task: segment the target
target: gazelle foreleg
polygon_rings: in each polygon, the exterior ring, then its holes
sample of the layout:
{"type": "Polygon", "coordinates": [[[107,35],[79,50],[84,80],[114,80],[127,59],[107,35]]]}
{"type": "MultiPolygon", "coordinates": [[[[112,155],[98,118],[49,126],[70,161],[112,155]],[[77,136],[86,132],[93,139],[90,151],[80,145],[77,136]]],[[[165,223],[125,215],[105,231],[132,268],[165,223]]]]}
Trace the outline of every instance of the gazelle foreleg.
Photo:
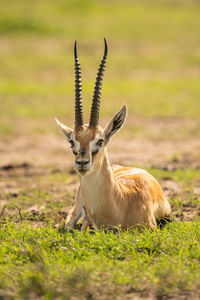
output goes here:
{"type": "Polygon", "coordinates": [[[81,227],[81,231],[84,232],[86,231],[88,227],[92,226],[92,223],[87,213],[85,206],[83,204],[82,210],[82,214],[83,222],[81,227]]]}
{"type": "Polygon", "coordinates": [[[69,214],[68,214],[65,226],[68,228],[72,228],[76,225],[82,214],[83,204],[81,192],[79,187],[77,191],[75,199],[75,203],[74,207],[70,210],[69,214]]]}

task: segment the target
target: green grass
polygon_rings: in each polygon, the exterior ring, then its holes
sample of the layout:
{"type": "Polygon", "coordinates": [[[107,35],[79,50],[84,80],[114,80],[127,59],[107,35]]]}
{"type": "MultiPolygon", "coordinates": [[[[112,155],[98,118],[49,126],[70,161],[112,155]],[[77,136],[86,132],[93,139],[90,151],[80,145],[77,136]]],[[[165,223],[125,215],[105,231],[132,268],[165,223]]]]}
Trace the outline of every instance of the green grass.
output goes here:
{"type": "MultiPolygon", "coordinates": [[[[198,117],[198,112],[200,108],[199,99],[200,89],[198,79],[185,79],[180,81],[175,79],[170,81],[162,80],[152,80],[140,81],[123,79],[104,83],[104,97],[106,105],[102,103],[101,115],[104,116],[113,113],[113,101],[109,103],[109,99],[114,99],[119,108],[122,103],[127,103],[130,116],[134,115],[144,117],[198,117]],[[192,101],[188,101],[188,96],[192,97],[192,101]],[[116,88],[113,90],[113,83],[116,88]],[[168,96],[170,92],[172,95],[168,96]]],[[[67,83],[61,82],[51,85],[27,82],[25,83],[18,83],[9,81],[0,83],[0,89],[5,101],[2,105],[2,109],[5,114],[9,108],[9,114],[14,117],[49,118],[58,114],[62,116],[68,116],[72,114],[74,109],[74,101],[72,97],[74,90],[74,83],[71,81],[67,83]],[[45,106],[48,102],[48,108],[45,106]],[[15,94],[15,100],[13,96],[15,94]]],[[[92,93],[92,84],[85,80],[83,90],[86,97],[84,101],[85,106],[88,107],[91,105],[92,93]]]]}
{"type": "Polygon", "coordinates": [[[84,235],[76,230],[72,234],[59,232],[51,226],[33,229],[27,224],[8,224],[2,228],[0,236],[1,243],[0,270],[2,295],[12,297],[13,295],[25,299],[32,297],[43,297],[47,299],[54,299],[58,297],[66,300],[75,295],[75,299],[81,296],[85,299],[96,299],[97,295],[111,298],[123,293],[132,294],[139,292],[143,294],[147,293],[151,290],[158,298],[165,295],[172,296],[178,292],[186,295],[191,288],[199,291],[199,281],[200,277],[199,268],[200,251],[199,247],[200,239],[200,224],[191,222],[187,223],[179,222],[180,223],[168,225],[163,231],[158,229],[153,232],[147,230],[143,232],[133,231],[120,231],[116,233],[99,231],[92,234],[88,232],[84,235]]]}
{"type": "Polygon", "coordinates": [[[8,176],[8,184],[12,184],[14,179],[20,189],[16,194],[5,194],[4,198],[7,202],[5,209],[0,219],[0,270],[1,294],[4,299],[23,299],[36,298],[53,299],[57,298],[62,299],[77,299],[81,298],[86,299],[113,299],[113,297],[121,297],[139,295],[149,297],[153,295],[159,299],[170,297],[176,298],[181,295],[197,295],[200,290],[199,282],[200,276],[199,268],[200,250],[200,229],[199,214],[192,220],[188,222],[180,221],[180,218],[188,207],[199,212],[200,204],[199,198],[194,194],[194,188],[199,185],[200,171],[195,169],[178,169],[171,172],[163,169],[154,168],[149,170],[163,185],[166,180],[170,180],[180,185],[182,190],[179,195],[173,196],[169,199],[173,209],[174,221],[161,230],[159,228],[153,231],[144,229],[144,231],[133,230],[123,231],[119,229],[117,232],[100,230],[100,231],[82,233],[78,230],[68,233],[63,230],[64,219],[60,216],[73,204],[74,192],[68,193],[68,186],[76,180],[76,176],[54,170],[44,175],[35,175],[29,178],[22,176],[8,176]],[[34,178],[35,186],[31,187],[34,178]]]}
{"type": "Polygon", "coordinates": [[[179,168],[172,171],[156,168],[150,168],[149,171],[152,175],[161,180],[166,178],[167,179],[171,179],[178,182],[182,183],[184,186],[192,189],[197,182],[198,184],[200,177],[200,170],[196,169],[193,169],[179,168]]]}

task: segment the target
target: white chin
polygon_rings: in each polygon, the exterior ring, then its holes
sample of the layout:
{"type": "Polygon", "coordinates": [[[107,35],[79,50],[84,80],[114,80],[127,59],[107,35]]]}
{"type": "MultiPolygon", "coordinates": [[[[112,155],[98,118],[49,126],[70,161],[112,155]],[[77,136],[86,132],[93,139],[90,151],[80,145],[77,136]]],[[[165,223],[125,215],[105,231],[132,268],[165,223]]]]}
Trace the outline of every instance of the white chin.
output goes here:
{"type": "Polygon", "coordinates": [[[88,171],[86,170],[78,170],[78,173],[83,176],[87,174],[88,171]]]}
{"type": "Polygon", "coordinates": [[[86,170],[78,170],[78,173],[82,176],[87,176],[91,174],[92,170],[93,169],[90,169],[86,170]]]}

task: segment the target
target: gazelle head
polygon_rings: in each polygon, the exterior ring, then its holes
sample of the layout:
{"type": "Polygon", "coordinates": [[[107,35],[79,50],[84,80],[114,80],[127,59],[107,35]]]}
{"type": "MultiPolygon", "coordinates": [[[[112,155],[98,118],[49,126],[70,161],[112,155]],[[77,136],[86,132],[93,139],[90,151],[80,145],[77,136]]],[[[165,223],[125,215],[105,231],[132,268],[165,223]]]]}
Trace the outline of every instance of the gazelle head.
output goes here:
{"type": "Polygon", "coordinates": [[[121,109],[117,112],[105,129],[99,126],[99,117],[101,93],[102,82],[107,60],[107,43],[104,38],[105,46],[104,55],[99,67],[96,80],[92,104],[89,124],[85,125],[83,121],[82,100],[81,74],[81,70],[77,54],[77,47],[75,41],[74,47],[75,69],[75,126],[74,130],[64,125],[56,119],[56,122],[63,132],[71,145],[72,150],[75,157],[75,170],[82,176],[90,174],[100,168],[102,163],[105,151],[105,148],[111,138],[123,125],[125,121],[127,113],[127,108],[124,104],[121,109]]]}

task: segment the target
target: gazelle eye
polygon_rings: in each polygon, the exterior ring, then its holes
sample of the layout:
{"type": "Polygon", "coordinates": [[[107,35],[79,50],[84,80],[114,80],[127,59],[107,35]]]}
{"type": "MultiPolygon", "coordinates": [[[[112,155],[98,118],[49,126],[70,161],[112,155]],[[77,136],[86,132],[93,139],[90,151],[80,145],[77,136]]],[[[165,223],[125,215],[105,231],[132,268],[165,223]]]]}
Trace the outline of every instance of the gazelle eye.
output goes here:
{"type": "Polygon", "coordinates": [[[73,154],[76,155],[79,153],[73,150],[73,154]]]}
{"type": "Polygon", "coordinates": [[[99,139],[96,144],[98,147],[102,147],[102,145],[104,141],[103,139],[99,139]]]}
{"type": "Polygon", "coordinates": [[[71,148],[75,147],[74,146],[74,141],[72,140],[69,141],[71,145],[71,148]]]}

